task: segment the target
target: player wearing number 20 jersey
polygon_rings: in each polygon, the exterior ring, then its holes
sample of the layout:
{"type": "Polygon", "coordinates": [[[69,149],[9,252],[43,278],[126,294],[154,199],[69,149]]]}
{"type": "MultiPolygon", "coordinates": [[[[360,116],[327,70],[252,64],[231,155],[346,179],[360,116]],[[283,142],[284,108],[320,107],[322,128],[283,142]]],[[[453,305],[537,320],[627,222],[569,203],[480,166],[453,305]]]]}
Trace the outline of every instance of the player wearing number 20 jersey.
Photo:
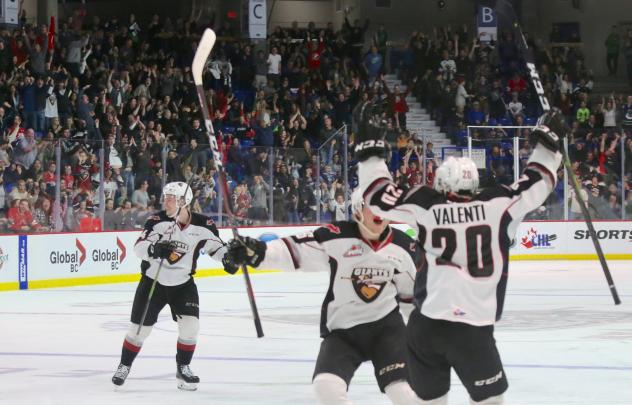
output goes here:
{"type": "Polygon", "coordinates": [[[411,387],[420,398],[435,405],[447,405],[451,368],[455,371],[468,391],[472,404],[501,405],[508,383],[493,336],[494,324],[501,316],[504,301],[508,270],[508,254],[517,226],[526,214],[540,206],[554,188],[561,159],[558,136],[546,126],[539,126],[533,133],[538,142],[522,176],[511,186],[498,185],[477,194],[478,172],[473,162],[466,158],[447,158],[436,172],[434,188],[419,186],[403,191],[394,184],[380,151],[383,141],[371,140],[360,143],[356,148],[359,164],[360,189],[371,210],[384,218],[407,223],[417,230],[420,245],[425,253],[425,261],[415,280],[414,295],[415,310],[411,314],[407,328],[408,363],[411,387]]]}
{"type": "Polygon", "coordinates": [[[526,214],[540,206],[554,188],[561,157],[538,144],[522,177],[511,186],[498,185],[470,197],[461,196],[454,193],[443,193],[425,186],[417,186],[404,192],[393,184],[383,159],[373,157],[359,164],[360,182],[366,186],[364,197],[376,214],[395,221],[405,222],[417,230],[420,243],[428,254],[422,270],[418,273],[415,288],[415,302],[421,313],[430,318],[461,322],[477,326],[493,324],[500,318],[503,306],[508,268],[508,252],[518,225],[526,214]]]}

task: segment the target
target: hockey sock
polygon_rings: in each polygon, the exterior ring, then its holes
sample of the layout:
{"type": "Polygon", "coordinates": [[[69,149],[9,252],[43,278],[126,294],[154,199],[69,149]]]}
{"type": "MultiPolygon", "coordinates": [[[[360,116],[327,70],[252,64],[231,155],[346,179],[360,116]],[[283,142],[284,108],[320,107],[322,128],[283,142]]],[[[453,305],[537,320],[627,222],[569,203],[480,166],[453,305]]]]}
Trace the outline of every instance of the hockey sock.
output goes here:
{"type": "Polygon", "coordinates": [[[178,365],[186,365],[190,364],[196,345],[199,328],[199,319],[193,316],[180,316],[178,320],[179,335],[177,345],[177,351],[176,360],[178,365]]]}
{"type": "Polygon", "coordinates": [[[193,356],[196,345],[194,341],[191,345],[191,343],[184,342],[178,339],[177,346],[177,351],[176,360],[178,365],[189,365],[193,356]]]}
{"type": "Polygon", "coordinates": [[[124,341],[122,350],[121,359],[121,363],[126,366],[131,367],[134,360],[138,354],[142,346],[137,346],[129,342],[127,338],[124,341]]]}

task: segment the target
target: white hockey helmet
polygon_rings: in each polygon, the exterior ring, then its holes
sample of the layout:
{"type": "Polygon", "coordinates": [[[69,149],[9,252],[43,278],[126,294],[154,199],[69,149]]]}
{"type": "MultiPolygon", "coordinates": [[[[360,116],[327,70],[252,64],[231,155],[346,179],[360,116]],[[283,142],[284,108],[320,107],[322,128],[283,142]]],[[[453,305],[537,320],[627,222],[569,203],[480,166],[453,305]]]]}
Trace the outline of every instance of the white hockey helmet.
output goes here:
{"type": "Polygon", "coordinates": [[[178,181],[179,182],[172,182],[168,183],[164,186],[162,194],[165,196],[168,195],[173,195],[177,198],[179,203],[179,207],[183,207],[188,206],[191,202],[193,198],[193,194],[191,189],[186,183],[178,181]]]}
{"type": "Polygon", "coordinates": [[[451,192],[458,193],[468,192],[473,194],[477,190],[479,183],[478,171],[476,165],[470,158],[464,157],[457,158],[453,157],[448,157],[439,167],[436,172],[434,179],[434,189],[440,192],[447,193],[451,192]]]}

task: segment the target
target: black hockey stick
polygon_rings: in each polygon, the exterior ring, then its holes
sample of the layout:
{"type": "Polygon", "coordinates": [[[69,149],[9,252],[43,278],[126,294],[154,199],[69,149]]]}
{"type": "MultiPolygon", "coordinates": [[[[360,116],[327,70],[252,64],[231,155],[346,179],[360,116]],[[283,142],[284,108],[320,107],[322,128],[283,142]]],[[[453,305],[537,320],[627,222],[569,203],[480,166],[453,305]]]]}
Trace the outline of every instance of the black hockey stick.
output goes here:
{"type": "MultiPolygon", "coordinates": [[[[226,173],[222,163],[220,151],[215,136],[213,125],[211,120],[203,84],[202,76],[204,67],[216,40],[216,36],[213,30],[206,29],[200,41],[192,63],[192,72],[208,136],[211,150],[216,168],[218,170],[220,183],[219,186],[222,187],[223,201],[223,205],[226,212],[231,220],[231,228],[234,239],[241,240],[235,224],[235,219],[227,199],[228,195],[228,189],[226,183],[226,173]]],[[[247,291],[257,335],[260,339],[264,335],[249,274],[246,265],[242,265],[242,271],[246,285],[247,291]]]]}
{"type": "MultiPolygon", "coordinates": [[[[534,87],[543,110],[547,112],[551,110],[549,102],[546,96],[537,70],[532,52],[529,48],[516,15],[513,7],[508,0],[497,0],[495,9],[500,21],[503,19],[511,24],[511,29],[514,34],[514,39],[517,40],[523,56],[525,60],[530,79],[534,87]]],[[[619,305],[621,302],[602,249],[589,212],[581,196],[580,192],[581,188],[574,172],[566,149],[562,146],[563,163],[570,178],[576,197],[581,209],[605,277],[607,281],[609,289],[614,300],[615,305],[619,305]]]]}
{"type": "MultiPolygon", "coordinates": [[[[141,318],[137,331],[136,335],[139,335],[142,327],[147,315],[151,299],[153,296],[159,275],[163,266],[164,257],[160,259],[158,268],[156,274],[149,291],[148,296],[141,318]]],[[[176,212],[169,236],[168,242],[170,242],[174,233],[174,230],[177,224],[178,218],[181,212],[182,206],[178,201],[178,208],[176,212]]],[[[186,194],[190,187],[193,177],[192,175],[187,183],[187,187],[185,190],[185,195],[184,197],[186,202],[186,194]]]]}

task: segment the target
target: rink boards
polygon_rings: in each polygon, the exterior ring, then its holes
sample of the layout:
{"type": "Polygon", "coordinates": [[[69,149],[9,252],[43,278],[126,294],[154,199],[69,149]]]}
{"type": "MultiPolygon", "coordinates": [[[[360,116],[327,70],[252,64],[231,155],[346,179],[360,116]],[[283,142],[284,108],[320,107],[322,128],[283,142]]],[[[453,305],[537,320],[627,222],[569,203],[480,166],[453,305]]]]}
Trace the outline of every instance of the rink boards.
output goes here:
{"type": "MultiPolygon", "coordinates": [[[[134,253],[133,247],[140,231],[91,233],[65,233],[38,235],[12,235],[0,236],[0,290],[8,290],[42,288],[135,281],[139,278],[140,261],[134,253]]],[[[524,222],[518,228],[510,255],[511,260],[587,260],[596,259],[595,250],[584,221],[557,222],[549,221],[543,222],[524,222]]],[[[612,222],[595,222],[595,228],[607,259],[632,260],[632,221],[616,221],[612,222]]],[[[254,237],[267,241],[281,237],[312,231],[316,226],[284,226],[280,227],[253,227],[239,229],[242,235],[254,237]]],[[[202,253],[198,260],[198,277],[224,275],[221,264],[202,253]]],[[[220,236],[226,241],[232,238],[231,229],[220,229],[220,236]]],[[[393,225],[414,237],[414,231],[404,224],[393,225]]],[[[251,270],[255,272],[273,271],[275,269],[251,270]]]]}

